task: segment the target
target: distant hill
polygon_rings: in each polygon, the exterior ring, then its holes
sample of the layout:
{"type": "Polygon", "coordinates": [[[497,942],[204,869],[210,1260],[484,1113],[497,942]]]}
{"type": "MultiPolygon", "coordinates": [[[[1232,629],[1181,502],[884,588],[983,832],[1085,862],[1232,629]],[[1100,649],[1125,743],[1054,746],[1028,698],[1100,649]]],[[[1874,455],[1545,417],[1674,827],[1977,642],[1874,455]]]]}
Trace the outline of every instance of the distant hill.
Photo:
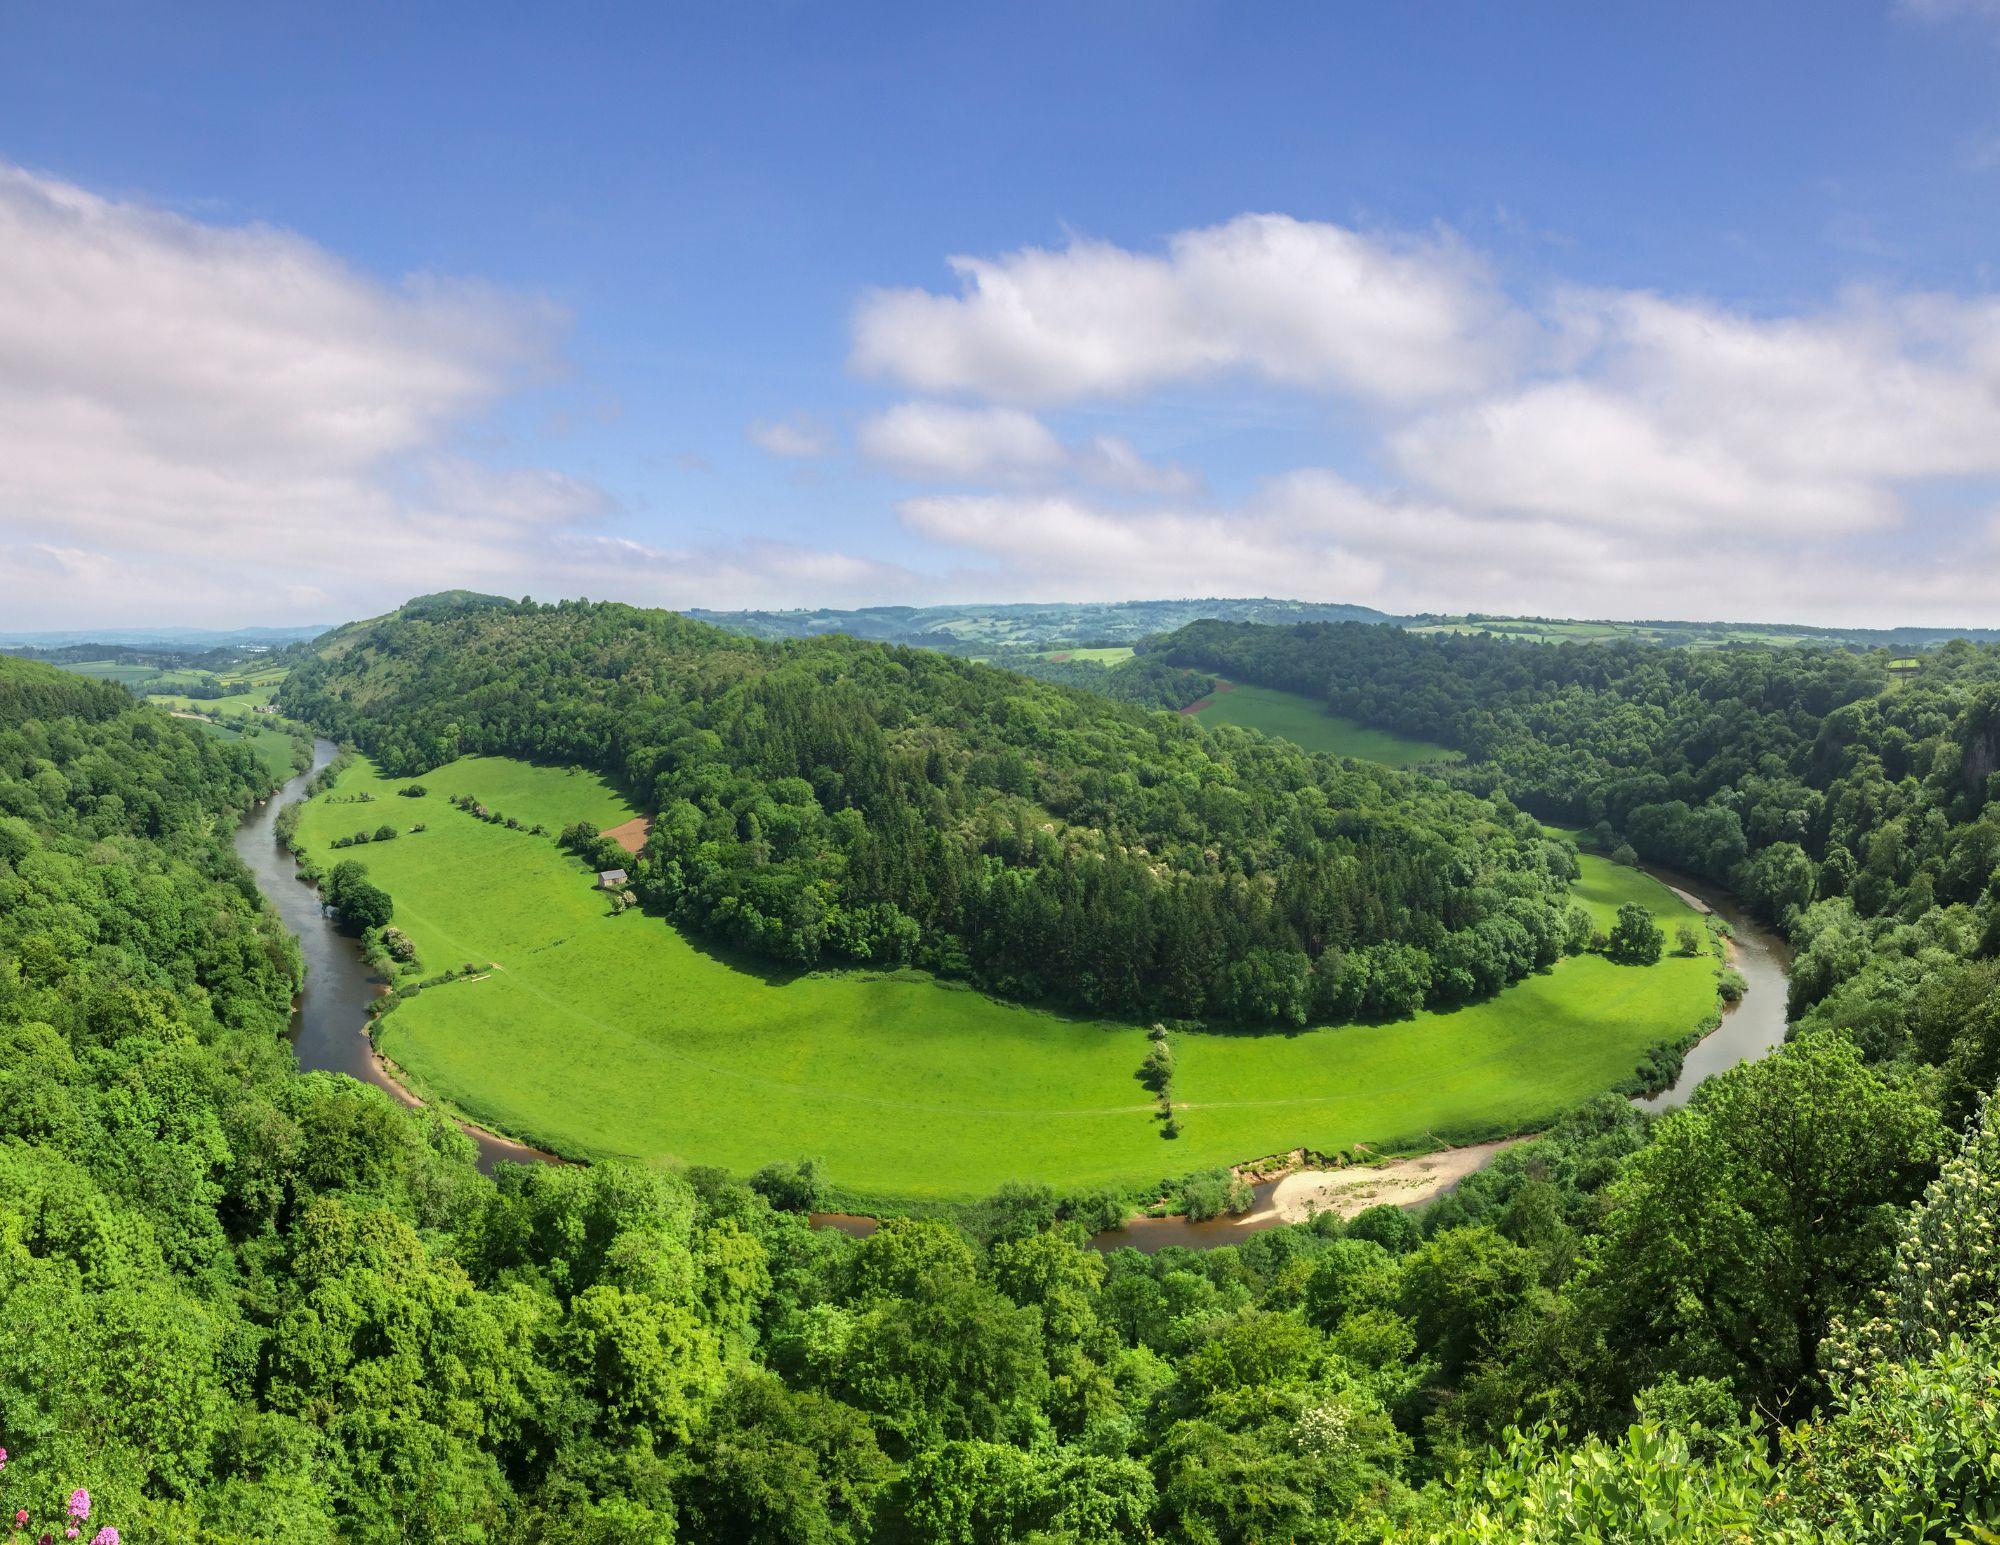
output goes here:
{"type": "Polygon", "coordinates": [[[329,630],[330,623],[276,627],[244,627],[229,629],[163,628],[89,628],[49,631],[0,631],[0,648],[23,647],[44,650],[66,649],[79,644],[96,644],[133,649],[165,649],[181,652],[196,652],[215,648],[272,647],[309,640],[329,630]]]}
{"type": "Polygon", "coordinates": [[[1411,633],[1484,635],[1513,640],[1549,643],[1623,641],[1705,649],[1745,646],[1785,647],[1809,644],[1834,647],[1924,650],[1957,638],[1979,643],[2000,642],[2000,628],[1899,627],[1877,629],[1798,624],[1653,619],[1628,621],[1507,616],[1475,614],[1416,614],[1394,619],[1411,633]]]}
{"type": "Polygon", "coordinates": [[[1011,656],[1085,647],[1128,645],[1205,620],[1265,624],[1357,622],[1399,626],[1413,632],[1477,634],[1534,642],[1587,642],[1623,640],[1655,645],[1706,648],[1815,644],[1836,647],[1924,650],[1958,637],[1974,642],[2000,642],[2000,629],[1923,627],[1853,628],[1803,624],[1655,619],[1624,620],[1430,613],[1396,615],[1361,605],[1305,602],[1273,598],[1207,598],[1103,603],[1001,603],[954,606],[720,611],[693,609],[687,615],[734,632],[765,639],[816,637],[834,633],[1016,664],[1011,656]]]}
{"type": "Polygon", "coordinates": [[[1396,619],[1374,608],[1340,603],[1313,603],[1270,598],[1238,599],[1208,598],[1097,603],[1017,603],[919,607],[877,607],[852,610],[716,611],[695,608],[686,614],[720,628],[764,639],[800,638],[842,633],[859,638],[929,648],[952,654],[985,656],[1012,651],[1127,644],[1204,619],[1272,623],[1357,621],[1388,624],[1396,619]]]}

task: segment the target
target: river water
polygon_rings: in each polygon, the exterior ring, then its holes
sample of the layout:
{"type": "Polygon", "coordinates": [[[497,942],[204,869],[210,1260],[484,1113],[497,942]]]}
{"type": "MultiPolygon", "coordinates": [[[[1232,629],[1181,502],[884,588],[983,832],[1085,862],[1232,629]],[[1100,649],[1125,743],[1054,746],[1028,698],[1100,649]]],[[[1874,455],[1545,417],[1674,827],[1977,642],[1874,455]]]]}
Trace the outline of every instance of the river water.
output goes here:
{"type": "MultiPolygon", "coordinates": [[[[315,739],[312,768],[288,781],[274,797],[253,808],[238,827],[233,846],[286,928],[298,940],[305,964],[305,983],[293,1013],[291,1037],[301,1068],[342,1073],[379,1086],[406,1104],[410,1096],[376,1063],[366,1031],[367,1006],[386,988],[386,982],[366,965],[356,939],[340,931],[321,906],[316,890],[298,881],[294,858],[277,840],[274,827],[283,805],[302,797],[306,782],[337,755],[337,746],[324,739],[315,739]]],[[[525,1162],[546,1157],[522,1145],[467,1126],[479,1150],[478,1164],[485,1173],[501,1160],[525,1162]]]]}
{"type": "Polygon", "coordinates": [[[1665,1092],[1634,1103],[1657,1113],[1683,1105],[1702,1082],[1729,1067],[1762,1057],[1784,1043],[1787,1027],[1786,1013],[1791,952],[1785,940],[1743,912],[1733,897],[1673,872],[1649,867],[1648,872],[1672,887],[1693,897],[1731,925],[1735,938],[1729,961],[1743,976],[1747,985],[1742,999],[1725,1012],[1721,1025],[1687,1053],[1680,1076],[1665,1092]]]}
{"type": "MultiPolygon", "coordinates": [[[[254,808],[239,825],[234,848],[287,928],[299,941],[306,967],[305,985],[294,1011],[292,1039],[302,1069],[340,1072],[374,1084],[407,1103],[409,1096],[378,1064],[366,1033],[366,1006],[387,986],[365,963],[355,939],[339,930],[321,906],[316,891],[297,880],[295,861],[276,839],[275,824],[282,806],[302,796],[305,784],[338,753],[332,742],[317,738],[311,770],[293,777],[273,798],[254,808]]],[[[1666,1092],[1635,1103],[1656,1112],[1682,1105],[1703,1080],[1731,1066],[1766,1054],[1784,1041],[1789,952],[1783,940],[1741,912],[1731,897],[1670,871],[1653,871],[1658,878],[1698,899],[1730,923],[1736,935],[1733,963],[1746,979],[1746,992],[1714,1031],[1688,1053],[1680,1077],[1666,1092]]],[[[1141,1218],[1091,1241],[1100,1248],[1134,1247],[1150,1253],[1170,1245],[1198,1248],[1240,1242],[1250,1233],[1282,1223],[1272,1203],[1274,1182],[1257,1186],[1251,1211],[1194,1223],[1184,1218],[1141,1218]]],[[[490,1173],[495,1163],[550,1161],[551,1156],[468,1125],[482,1171],[490,1173]]],[[[872,1231],[874,1219],[818,1213],[814,1220],[860,1234],[872,1231]]]]}

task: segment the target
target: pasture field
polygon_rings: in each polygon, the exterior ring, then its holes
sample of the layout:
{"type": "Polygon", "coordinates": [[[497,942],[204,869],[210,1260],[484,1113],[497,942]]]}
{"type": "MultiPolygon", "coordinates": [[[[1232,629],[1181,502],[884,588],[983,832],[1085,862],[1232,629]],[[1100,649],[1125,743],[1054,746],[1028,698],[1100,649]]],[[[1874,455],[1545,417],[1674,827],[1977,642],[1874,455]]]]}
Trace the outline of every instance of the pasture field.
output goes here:
{"type": "Polygon", "coordinates": [[[60,668],[92,679],[109,681],[126,686],[147,682],[167,674],[154,666],[116,661],[95,661],[63,662],[60,668]]]}
{"type": "MultiPolygon", "coordinates": [[[[485,758],[458,761],[413,780],[384,780],[363,760],[303,812],[298,837],[312,859],[358,858],[395,899],[395,920],[418,947],[417,978],[471,963],[496,969],[411,996],[377,1025],[377,1043],[418,1088],[486,1126],[571,1156],[718,1164],[742,1173],[774,1159],[820,1156],[849,1206],[882,1208],[977,1199],[1009,1179],[1141,1188],[1182,1172],[1304,1145],[1321,1148],[1527,1127],[1627,1074],[1644,1046],[1692,1027],[1714,1004],[1712,961],[1673,961],[1647,969],[1576,959],[1483,1005],[1390,1026],[1337,1028],[1287,1036],[1178,1035],[1182,1137],[1164,1141],[1136,1072],[1148,1046],[1141,1026],[1074,1018],[1013,1005],[915,973],[830,972],[791,976],[724,958],[636,908],[616,915],[581,864],[544,838],[482,822],[449,805],[451,794],[472,793],[497,812],[556,829],[576,818],[611,826],[634,812],[594,775],[485,758]],[[403,836],[333,852],[332,837],[389,822],[403,836]],[[393,792],[414,780],[428,791],[419,799],[393,792]]],[[[1605,907],[1633,873],[1586,858],[1586,902],[1605,907]]],[[[1647,898],[1666,917],[1689,916],[1663,887],[1647,898]]]]}
{"type": "Polygon", "coordinates": [[[1133,658],[1135,651],[1131,646],[1103,646],[1054,651],[1042,657],[1053,660],[1089,661],[1111,666],[1133,658]]]}
{"type": "Polygon", "coordinates": [[[231,713],[246,713],[253,707],[270,704],[287,671],[284,666],[227,672],[221,677],[226,694],[215,699],[192,699],[171,690],[186,673],[159,673],[156,679],[144,683],[147,700],[156,706],[171,710],[231,713]]]}
{"type": "Polygon", "coordinates": [[[295,770],[292,759],[293,743],[290,734],[276,729],[259,727],[241,731],[206,719],[192,719],[185,721],[196,725],[200,731],[220,739],[246,741],[275,782],[281,783],[291,777],[295,770]]]}
{"type": "Polygon", "coordinates": [[[1404,1151],[1516,1133],[1627,1078],[1654,1043],[1677,1040],[1717,1007],[1714,957],[1672,955],[1674,926],[1698,917],[1667,888],[1642,872],[1585,854],[1576,895],[1599,926],[1608,928],[1626,901],[1643,903],[1667,933],[1669,953],[1654,967],[1622,966],[1594,954],[1571,958],[1484,1001],[1388,1024],[1336,1027],[1293,1036],[1176,1034],[1175,1099],[1188,1102],[1178,1146],[1201,1152],[1200,1164],[1245,1160],[1303,1144],[1325,1152],[1363,1142],[1379,1151],[1404,1151]],[[1280,1130],[1306,1135],[1272,1146],[1267,1138],[1280,1130]]]}
{"type": "Polygon", "coordinates": [[[1204,725],[1224,724],[1248,728],[1291,741],[1306,750],[1399,766],[1461,759],[1461,752],[1370,727],[1330,713],[1307,696],[1270,688],[1239,684],[1213,695],[1189,711],[1204,725]]]}

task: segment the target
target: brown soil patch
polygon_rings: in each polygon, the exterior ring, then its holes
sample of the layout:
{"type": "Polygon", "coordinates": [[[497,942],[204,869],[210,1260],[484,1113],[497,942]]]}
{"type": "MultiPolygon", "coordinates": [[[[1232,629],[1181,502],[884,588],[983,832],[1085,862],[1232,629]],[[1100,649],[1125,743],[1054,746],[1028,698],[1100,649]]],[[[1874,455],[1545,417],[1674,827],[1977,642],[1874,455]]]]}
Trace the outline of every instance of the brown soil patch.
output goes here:
{"type": "Polygon", "coordinates": [[[643,847],[649,827],[649,820],[641,815],[614,827],[602,830],[599,835],[608,838],[629,854],[638,854],[643,847]]]}

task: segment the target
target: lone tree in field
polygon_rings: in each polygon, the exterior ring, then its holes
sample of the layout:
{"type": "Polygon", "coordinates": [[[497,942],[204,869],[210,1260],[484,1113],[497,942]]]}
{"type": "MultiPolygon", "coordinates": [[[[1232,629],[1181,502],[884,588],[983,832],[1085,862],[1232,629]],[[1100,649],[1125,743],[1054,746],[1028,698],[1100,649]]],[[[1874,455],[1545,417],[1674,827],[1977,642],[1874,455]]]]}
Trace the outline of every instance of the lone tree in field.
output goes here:
{"type": "Polygon", "coordinates": [[[1700,952],[1701,944],[1701,935],[1692,924],[1682,923],[1676,929],[1677,952],[1683,955],[1694,956],[1700,952]]]}
{"type": "Polygon", "coordinates": [[[1620,907],[1615,924],[1608,937],[1607,952],[1611,959],[1620,963],[1644,965],[1656,963],[1662,956],[1665,936],[1646,908],[1637,903],[1628,902],[1620,907]]]}

